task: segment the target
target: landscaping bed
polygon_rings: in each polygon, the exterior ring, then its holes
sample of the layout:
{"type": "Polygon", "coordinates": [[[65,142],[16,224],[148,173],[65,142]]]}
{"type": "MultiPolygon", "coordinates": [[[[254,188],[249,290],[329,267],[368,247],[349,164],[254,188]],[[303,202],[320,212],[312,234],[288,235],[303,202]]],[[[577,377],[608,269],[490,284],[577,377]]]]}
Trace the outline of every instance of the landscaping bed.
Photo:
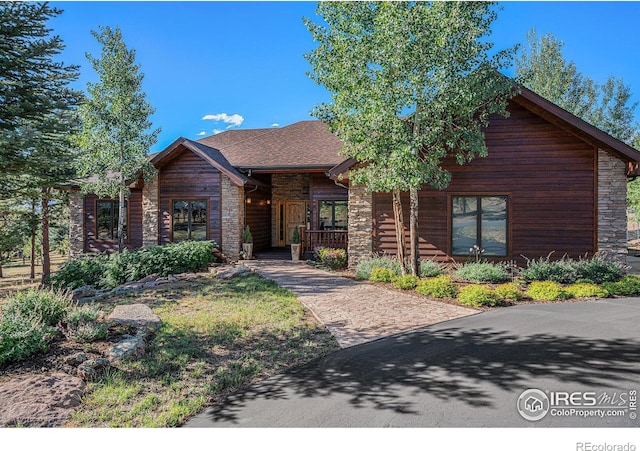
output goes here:
{"type": "MultiPolygon", "coordinates": [[[[338,349],[338,344],[325,328],[318,323],[290,292],[254,274],[248,274],[229,280],[222,280],[209,273],[201,273],[155,287],[110,295],[91,304],[101,311],[102,322],[117,305],[142,304],[150,307],[163,324],[148,340],[145,354],[137,359],[114,362],[94,379],[86,380],[79,405],[73,405],[63,423],[52,424],[25,419],[4,424],[10,426],[132,427],[163,427],[178,426],[208,405],[222,401],[228,394],[291,367],[311,361],[338,349]]],[[[16,361],[11,360],[0,365],[0,385],[7,385],[18,377],[61,374],[78,377],[76,364],[70,364],[70,357],[82,352],[88,360],[108,357],[109,349],[126,334],[133,331],[109,327],[106,337],[84,342],[75,340],[59,332],[47,338],[47,349],[16,361]]]]}
{"type": "Polygon", "coordinates": [[[640,276],[626,274],[629,267],[615,260],[602,255],[574,260],[567,258],[553,260],[549,257],[531,261],[523,268],[509,263],[493,263],[483,260],[471,261],[464,264],[445,266],[433,261],[422,261],[420,267],[420,276],[402,275],[399,263],[392,257],[373,257],[360,261],[353,277],[400,291],[413,293],[443,302],[484,310],[526,303],[571,302],[621,296],[640,295],[640,276]]]}

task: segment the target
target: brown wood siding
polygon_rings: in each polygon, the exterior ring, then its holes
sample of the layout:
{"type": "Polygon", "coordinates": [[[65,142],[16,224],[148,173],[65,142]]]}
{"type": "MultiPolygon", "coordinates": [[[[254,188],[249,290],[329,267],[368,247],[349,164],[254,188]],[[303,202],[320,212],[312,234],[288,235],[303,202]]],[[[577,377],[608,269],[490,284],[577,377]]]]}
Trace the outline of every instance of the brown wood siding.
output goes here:
{"type": "MultiPolygon", "coordinates": [[[[98,199],[97,195],[89,194],[84,197],[84,210],[85,214],[84,223],[85,243],[84,252],[106,252],[110,253],[118,250],[118,245],[117,241],[105,240],[96,240],[96,202],[98,199]]],[[[138,248],[142,246],[142,193],[141,189],[132,189],[128,204],[128,218],[129,240],[124,244],[127,249],[138,248]]]]}
{"type": "Polygon", "coordinates": [[[160,244],[166,244],[171,242],[172,212],[172,200],[204,199],[208,200],[208,239],[221,243],[220,176],[220,172],[196,155],[189,151],[184,150],[162,167],[159,174],[160,232],[160,244]]]}
{"type": "Polygon", "coordinates": [[[312,174],[310,178],[310,198],[311,202],[310,209],[310,221],[312,230],[318,230],[318,211],[319,201],[328,200],[348,200],[348,189],[337,185],[324,174],[312,174]]]}
{"type": "MultiPolygon", "coordinates": [[[[448,159],[443,166],[453,174],[450,186],[442,192],[427,187],[420,192],[419,234],[421,258],[435,258],[442,261],[450,260],[450,196],[455,195],[507,195],[509,199],[509,258],[523,262],[522,255],[531,258],[545,256],[553,251],[558,258],[566,253],[574,257],[594,252],[595,220],[595,175],[597,157],[592,146],[512,102],[509,107],[510,118],[493,117],[485,134],[489,154],[486,158],[478,158],[462,167],[448,159]]],[[[395,254],[395,235],[390,194],[374,194],[374,251],[395,254]]],[[[408,195],[404,195],[403,202],[406,225],[408,229],[408,195]]]]}
{"type": "Polygon", "coordinates": [[[245,189],[245,202],[246,207],[245,214],[245,219],[246,223],[250,228],[254,244],[254,251],[260,251],[271,247],[271,190],[267,188],[263,188],[253,191],[253,187],[249,189],[245,189]],[[247,198],[251,198],[251,203],[246,203],[247,198]]]}

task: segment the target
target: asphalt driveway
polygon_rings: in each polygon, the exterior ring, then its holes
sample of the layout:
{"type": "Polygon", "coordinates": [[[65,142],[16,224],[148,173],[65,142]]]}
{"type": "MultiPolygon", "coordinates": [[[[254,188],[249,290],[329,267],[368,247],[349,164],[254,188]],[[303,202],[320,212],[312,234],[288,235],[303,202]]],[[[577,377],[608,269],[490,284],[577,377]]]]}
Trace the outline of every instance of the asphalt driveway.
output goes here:
{"type": "MultiPolygon", "coordinates": [[[[341,350],[324,359],[267,380],[229,398],[226,403],[206,411],[187,422],[187,427],[535,427],[636,427],[640,425],[633,402],[634,391],[640,391],[640,297],[573,303],[522,305],[440,323],[408,333],[341,350]],[[547,397],[546,414],[539,421],[528,421],[517,410],[520,395],[527,389],[538,389],[534,396],[547,397]]],[[[542,412],[535,406],[525,414],[534,416],[542,412]]],[[[535,398],[520,399],[521,410],[535,398]]]]}

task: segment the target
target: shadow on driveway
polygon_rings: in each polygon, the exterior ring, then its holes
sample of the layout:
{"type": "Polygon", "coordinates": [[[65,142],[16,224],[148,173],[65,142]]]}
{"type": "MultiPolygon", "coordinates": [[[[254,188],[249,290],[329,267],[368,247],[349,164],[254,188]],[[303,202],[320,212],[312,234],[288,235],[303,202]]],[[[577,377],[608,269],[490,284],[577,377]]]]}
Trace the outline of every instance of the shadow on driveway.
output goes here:
{"type": "Polygon", "coordinates": [[[224,403],[195,418],[190,426],[347,426],[420,425],[426,426],[529,425],[515,411],[515,400],[523,390],[534,387],[551,390],[574,389],[619,391],[640,386],[640,341],[637,334],[640,306],[637,300],[625,306],[621,301],[523,306],[443,323],[416,331],[339,351],[326,358],[260,383],[250,389],[229,397],[224,403]]]}

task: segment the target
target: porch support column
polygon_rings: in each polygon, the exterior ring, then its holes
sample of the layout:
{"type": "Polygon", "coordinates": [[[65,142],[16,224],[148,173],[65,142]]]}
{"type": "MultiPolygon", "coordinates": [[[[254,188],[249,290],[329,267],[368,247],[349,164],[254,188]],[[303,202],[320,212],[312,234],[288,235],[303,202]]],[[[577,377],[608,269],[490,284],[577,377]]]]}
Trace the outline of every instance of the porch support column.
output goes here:
{"type": "Polygon", "coordinates": [[[70,219],[69,226],[69,236],[70,240],[69,251],[70,256],[73,257],[80,255],[84,252],[84,243],[85,239],[84,232],[84,210],[83,206],[84,196],[80,190],[71,190],[69,194],[70,219]]]}
{"type": "Polygon", "coordinates": [[[627,190],[626,167],[625,162],[598,148],[597,215],[597,250],[606,252],[618,257],[622,261],[626,261],[627,253],[627,223],[626,200],[627,190]]]}
{"type": "Polygon", "coordinates": [[[347,251],[348,255],[349,268],[355,268],[359,260],[372,254],[373,248],[373,240],[372,235],[373,231],[372,194],[366,194],[363,186],[356,186],[350,185],[348,196],[348,247],[347,251]]]}
{"type": "Polygon", "coordinates": [[[142,247],[149,247],[158,245],[159,236],[158,219],[159,214],[158,193],[158,174],[156,174],[150,182],[144,184],[142,191],[142,247]]]}
{"type": "Polygon", "coordinates": [[[240,255],[241,241],[244,223],[244,187],[235,185],[226,175],[221,173],[221,234],[222,242],[219,243],[223,254],[230,260],[237,261],[240,255]]]}

